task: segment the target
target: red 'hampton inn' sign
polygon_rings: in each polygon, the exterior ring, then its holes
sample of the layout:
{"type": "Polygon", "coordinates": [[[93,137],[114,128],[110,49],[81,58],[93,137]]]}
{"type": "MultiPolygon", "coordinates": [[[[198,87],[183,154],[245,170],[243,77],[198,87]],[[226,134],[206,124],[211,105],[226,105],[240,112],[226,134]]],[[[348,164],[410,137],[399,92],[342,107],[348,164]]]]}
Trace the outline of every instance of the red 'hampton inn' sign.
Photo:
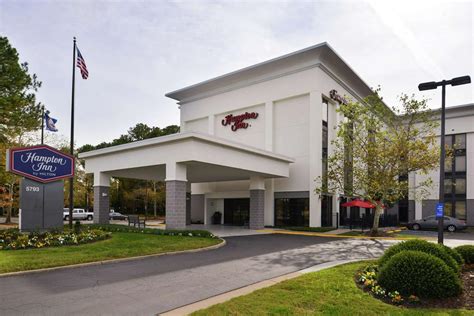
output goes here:
{"type": "Polygon", "coordinates": [[[244,114],[236,115],[230,114],[226,116],[225,117],[221,122],[223,126],[231,125],[231,130],[235,132],[239,129],[245,129],[252,125],[250,125],[247,121],[246,123],[245,120],[253,119],[257,118],[259,114],[256,112],[245,112],[244,114]]]}

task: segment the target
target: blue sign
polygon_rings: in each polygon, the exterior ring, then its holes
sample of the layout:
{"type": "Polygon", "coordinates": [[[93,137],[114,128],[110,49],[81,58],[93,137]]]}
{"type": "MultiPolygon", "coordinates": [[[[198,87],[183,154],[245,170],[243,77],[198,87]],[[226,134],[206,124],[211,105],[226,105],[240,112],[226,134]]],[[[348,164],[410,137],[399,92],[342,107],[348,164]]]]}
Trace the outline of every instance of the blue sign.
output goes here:
{"type": "Polygon", "coordinates": [[[51,182],[66,178],[70,178],[74,176],[74,157],[64,153],[45,145],[31,147],[10,149],[9,152],[9,171],[16,174],[23,176],[32,180],[44,183],[51,182]]]}
{"type": "Polygon", "coordinates": [[[436,206],[436,218],[439,219],[443,217],[444,215],[444,203],[437,203],[436,206]]]}

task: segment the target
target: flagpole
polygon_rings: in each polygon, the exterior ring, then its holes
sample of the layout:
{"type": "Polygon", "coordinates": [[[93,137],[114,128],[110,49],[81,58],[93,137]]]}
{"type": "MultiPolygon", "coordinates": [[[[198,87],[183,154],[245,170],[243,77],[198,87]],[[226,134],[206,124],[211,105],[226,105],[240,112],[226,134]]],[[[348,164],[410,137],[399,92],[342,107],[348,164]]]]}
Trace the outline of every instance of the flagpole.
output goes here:
{"type": "Polygon", "coordinates": [[[41,123],[41,145],[45,144],[44,143],[44,105],[42,106],[41,123]]]}
{"type": "MultiPolygon", "coordinates": [[[[74,111],[75,89],[75,84],[76,50],[76,36],[73,39],[73,54],[72,77],[72,87],[71,110],[71,114],[70,147],[70,153],[73,157],[74,153],[74,111]]],[[[69,179],[69,228],[72,229],[73,223],[73,210],[74,206],[73,202],[74,184],[74,179],[73,177],[69,179]]]]}

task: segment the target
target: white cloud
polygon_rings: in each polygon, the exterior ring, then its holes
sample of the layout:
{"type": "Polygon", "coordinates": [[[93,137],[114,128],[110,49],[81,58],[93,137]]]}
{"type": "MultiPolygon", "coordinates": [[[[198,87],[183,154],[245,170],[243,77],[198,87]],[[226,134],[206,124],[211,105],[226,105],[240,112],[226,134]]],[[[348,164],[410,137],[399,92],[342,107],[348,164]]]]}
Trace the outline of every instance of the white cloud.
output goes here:
{"type": "MultiPolygon", "coordinates": [[[[472,3],[464,1],[436,1],[431,5],[414,1],[367,2],[363,1],[293,1],[289,2],[263,1],[240,2],[234,1],[155,1],[129,2],[89,1],[67,2],[28,1],[10,2],[2,1],[0,5],[0,33],[7,36],[19,51],[22,60],[27,60],[43,82],[39,97],[58,118],[61,131],[68,136],[70,98],[71,44],[72,36],[76,35],[90,72],[89,81],[77,80],[76,108],[77,144],[96,143],[113,139],[138,121],[157,126],[179,123],[179,112],[174,101],[164,97],[164,93],[231,71],[324,41],[329,42],[348,63],[371,85],[382,85],[385,100],[393,105],[400,92],[417,93],[416,88],[419,82],[473,73],[473,52],[472,3]]],[[[465,86],[448,89],[448,104],[472,103],[472,87],[465,86]]],[[[428,93],[433,99],[433,106],[438,105],[439,91],[428,93]]]]}

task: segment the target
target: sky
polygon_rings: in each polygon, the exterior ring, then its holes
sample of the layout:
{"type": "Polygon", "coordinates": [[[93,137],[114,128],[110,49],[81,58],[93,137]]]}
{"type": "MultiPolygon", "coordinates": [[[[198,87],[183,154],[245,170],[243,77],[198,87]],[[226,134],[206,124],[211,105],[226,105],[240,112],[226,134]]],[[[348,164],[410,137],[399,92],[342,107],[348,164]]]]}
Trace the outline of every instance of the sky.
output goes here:
{"type": "MultiPolygon", "coordinates": [[[[381,86],[385,102],[392,107],[398,105],[397,98],[401,93],[430,98],[430,108],[440,107],[441,90],[417,92],[418,83],[469,75],[474,79],[474,52],[473,1],[461,0],[331,1],[133,1],[70,1],[16,1],[0,0],[0,35],[8,37],[11,43],[19,52],[21,61],[28,61],[31,73],[36,73],[43,84],[36,96],[58,120],[59,135],[65,139],[69,139],[72,65],[72,38],[76,35],[78,46],[89,69],[89,77],[86,81],[76,75],[75,123],[76,145],[95,144],[116,138],[138,123],[162,127],[172,124],[179,124],[179,110],[175,101],[164,96],[168,92],[322,42],[328,42],[345,61],[372,87],[381,86]]],[[[447,88],[447,106],[473,103],[474,84],[447,88]]]]}

